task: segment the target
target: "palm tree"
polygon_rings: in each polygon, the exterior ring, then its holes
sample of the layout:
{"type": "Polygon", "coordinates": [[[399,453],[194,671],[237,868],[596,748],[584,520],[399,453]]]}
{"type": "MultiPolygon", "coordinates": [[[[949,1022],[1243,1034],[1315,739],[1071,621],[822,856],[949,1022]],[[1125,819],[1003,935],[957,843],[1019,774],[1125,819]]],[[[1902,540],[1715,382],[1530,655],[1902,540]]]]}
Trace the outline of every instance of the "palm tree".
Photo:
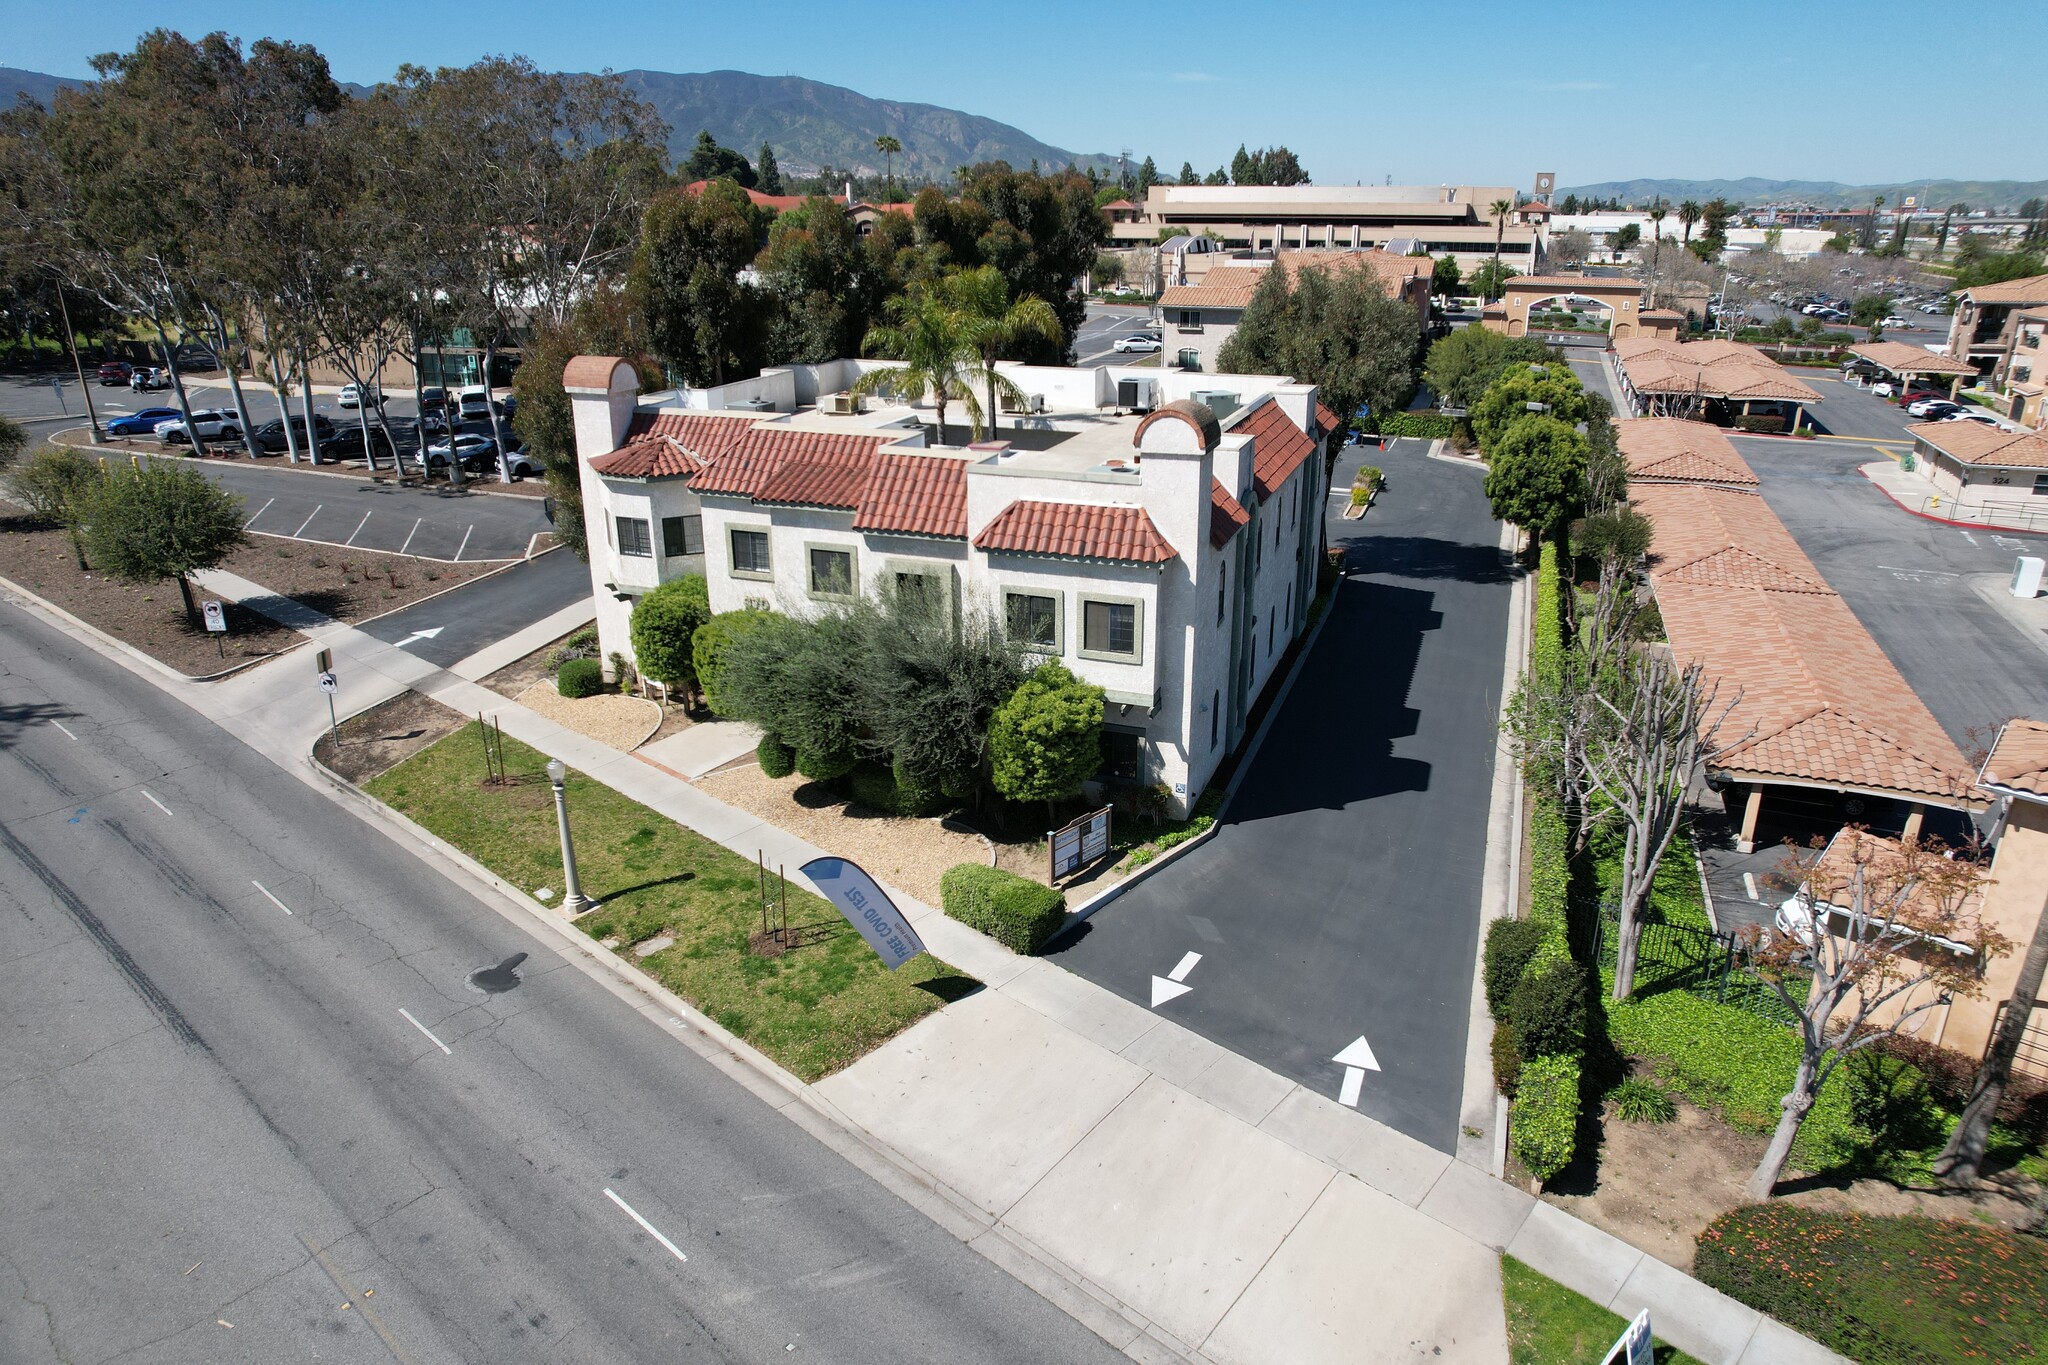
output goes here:
{"type": "MultiPolygon", "coordinates": [[[[1011,301],[1007,282],[994,266],[983,266],[954,274],[946,280],[947,291],[960,316],[968,342],[979,352],[979,369],[987,394],[986,416],[993,432],[999,392],[1014,402],[1023,398],[1020,390],[994,367],[1003,352],[1013,350],[1035,339],[1058,345],[1064,342],[1064,330],[1048,301],[1028,294],[1011,301]]],[[[976,438],[982,434],[977,422],[976,438]]]]}
{"type": "Polygon", "coordinates": [[[896,137],[885,133],[876,137],[874,144],[877,150],[885,156],[885,177],[884,196],[893,199],[893,156],[902,151],[902,145],[896,137]]]}
{"type": "Polygon", "coordinates": [[[1682,245],[1689,246],[1690,234],[1695,224],[1699,222],[1702,216],[1701,206],[1695,201],[1688,200],[1681,203],[1677,210],[1677,217],[1683,225],[1682,245]]]}
{"type": "Polygon", "coordinates": [[[890,322],[870,329],[863,342],[865,352],[901,362],[895,366],[867,371],[848,390],[856,397],[885,391],[913,402],[929,391],[936,410],[939,444],[944,444],[949,402],[960,401],[978,432],[982,416],[970,383],[982,359],[976,341],[970,337],[965,319],[943,286],[921,285],[889,299],[886,310],[890,322]]]}
{"type": "Polygon", "coordinates": [[[1944,213],[1939,231],[1935,254],[1937,260],[1945,249],[1949,237],[1951,221],[1955,215],[1968,213],[1967,203],[1958,202],[1950,205],[1944,213]]]}
{"type": "Polygon", "coordinates": [[[1489,215],[1494,218],[1496,225],[1496,241],[1493,254],[1492,289],[1489,294],[1489,298],[1499,298],[1500,282],[1500,267],[1499,260],[1505,220],[1514,207],[1510,200],[1494,200],[1489,207],[1489,215]]]}

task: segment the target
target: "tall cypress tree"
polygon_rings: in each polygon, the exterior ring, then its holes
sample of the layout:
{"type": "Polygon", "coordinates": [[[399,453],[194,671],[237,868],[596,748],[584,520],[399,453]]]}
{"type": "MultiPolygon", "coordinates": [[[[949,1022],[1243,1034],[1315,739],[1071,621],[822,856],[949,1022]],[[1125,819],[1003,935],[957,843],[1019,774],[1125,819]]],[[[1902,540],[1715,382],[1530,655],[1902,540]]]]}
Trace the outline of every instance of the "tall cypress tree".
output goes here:
{"type": "Polygon", "coordinates": [[[755,170],[759,191],[771,195],[780,195],[785,192],[777,161],[770,145],[765,142],[761,145],[755,164],[755,170]]]}

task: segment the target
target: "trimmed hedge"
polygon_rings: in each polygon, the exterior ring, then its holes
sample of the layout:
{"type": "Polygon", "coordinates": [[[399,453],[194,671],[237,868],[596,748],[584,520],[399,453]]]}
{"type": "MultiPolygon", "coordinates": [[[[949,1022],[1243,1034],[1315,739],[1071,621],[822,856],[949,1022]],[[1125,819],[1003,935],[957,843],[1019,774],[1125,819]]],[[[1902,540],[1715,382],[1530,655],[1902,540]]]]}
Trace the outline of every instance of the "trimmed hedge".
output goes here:
{"type": "Polygon", "coordinates": [[[940,882],[944,914],[985,934],[1020,954],[1031,954],[1065,924],[1065,897],[1060,891],[999,868],[963,863],[946,870],[940,882]]]}
{"type": "Polygon", "coordinates": [[[915,772],[906,766],[899,757],[891,766],[897,810],[900,814],[919,817],[931,816],[944,809],[948,802],[942,783],[915,772]]]}
{"type": "Polygon", "coordinates": [[[757,762],[764,775],[774,779],[780,779],[788,776],[795,770],[795,755],[793,750],[772,733],[764,733],[756,749],[757,762]]]}
{"type": "Polygon", "coordinates": [[[592,659],[569,659],[560,666],[557,677],[559,695],[566,698],[582,698],[600,694],[606,690],[600,660],[592,659]]]}
{"type": "Polygon", "coordinates": [[[795,769],[801,775],[813,781],[832,781],[852,772],[858,761],[856,755],[850,751],[823,752],[798,749],[795,756],[795,769]]]}
{"type": "Polygon", "coordinates": [[[1484,982],[1488,1012],[1496,1020],[1507,1020],[1510,996],[1528,964],[1538,951],[1545,935],[1544,926],[1532,920],[1504,920],[1495,920],[1489,927],[1485,945],[1484,982]]]}
{"type": "Polygon", "coordinates": [[[897,787],[890,770],[873,763],[862,763],[853,770],[849,780],[854,801],[885,814],[897,813],[899,801],[897,787]]]}
{"type": "Polygon", "coordinates": [[[1496,1024],[1490,1044],[1493,1077],[1499,1093],[1512,1099],[1515,1094],[1523,1063],[1516,1041],[1512,1024],[1504,1021],[1496,1024]]]}
{"type": "Polygon", "coordinates": [[[1374,420],[1378,433],[1384,437],[1406,437],[1424,439],[1443,439],[1451,436],[1454,423],[1453,418],[1435,413],[1401,412],[1381,415],[1374,420]]]}
{"type": "Polygon", "coordinates": [[[1841,1214],[1776,1201],[1738,1208],[1716,1219],[1700,1236],[1692,1270],[1701,1281],[1866,1365],[1934,1365],[1963,1360],[2016,1361],[2041,1359],[2048,1327],[2048,1245],[2001,1228],[1959,1220],[1841,1214]]]}
{"type": "Polygon", "coordinates": [[[1516,1158],[1537,1180],[1547,1180],[1569,1165],[1574,1153],[1579,1106],[1580,1058],[1574,1055],[1553,1055],[1526,1062],[1521,1070],[1510,1114],[1512,1145],[1516,1158]]]}
{"type": "Polygon", "coordinates": [[[1582,1056],[1586,1048],[1587,1004],[1584,978],[1576,963],[1568,961],[1528,969],[1510,994],[1509,1011],[1515,1027],[1518,1049],[1526,1062],[1552,1055],[1582,1056]]]}

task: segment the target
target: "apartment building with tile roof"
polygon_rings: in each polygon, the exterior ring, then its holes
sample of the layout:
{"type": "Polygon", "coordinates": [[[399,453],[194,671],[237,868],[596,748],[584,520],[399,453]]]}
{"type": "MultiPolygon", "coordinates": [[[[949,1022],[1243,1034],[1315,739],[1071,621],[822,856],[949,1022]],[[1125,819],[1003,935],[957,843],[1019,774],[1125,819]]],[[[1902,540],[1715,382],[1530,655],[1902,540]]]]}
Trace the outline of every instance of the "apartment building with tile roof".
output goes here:
{"type": "Polygon", "coordinates": [[[1389,297],[1406,302],[1416,310],[1419,328],[1427,329],[1434,262],[1426,257],[1404,256],[1381,250],[1292,250],[1264,259],[1232,258],[1213,265],[1201,279],[1167,285],[1154,312],[1167,345],[1161,363],[1184,370],[1217,372],[1221,349],[1237,329],[1258,285],[1276,267],[1294,277],[1307,268],[1332,273],[1353,270],[1371,271],[1389,297]]]}
{"type": "Polygon", "coordinates": [[[632,367],[603,357],[578,357],[565,377],[574,408],[601,653],[632,658],[629,624],[633,602],[660,583],[690,571],[706,575],[714,612],[756,605],[803,616],[833,610],[890,586],[926,593],[955,613],[988,612],[1007,622],[1035,655],[1057,659],[1107,693],[1104,782],[1165,786],[1185,811],[1223,758],[1243,737],[1248,712],[1306,621],[1321,556],[1328,448],[1341,426],[1309,387],[1279,376],[1195,376],[1144,368],[1001,367],[1027,398],[985,440],[961,446],[940,441],[927,408],[853,399],[847,390],[860,374],[886,362],[844,360],[772,371],[724,392],[682,391],[639,399],[632,367]]]}
{"type": "Polygon", "coordinates": [[[1971,287],[1958,292],[1945,351],[1950,357],[1968,363],[1977,372],[1991,377],[2009,364],[2014,348],[2014,337],[2022,312],[2048,304],[2048,274],[1971,287]]]}

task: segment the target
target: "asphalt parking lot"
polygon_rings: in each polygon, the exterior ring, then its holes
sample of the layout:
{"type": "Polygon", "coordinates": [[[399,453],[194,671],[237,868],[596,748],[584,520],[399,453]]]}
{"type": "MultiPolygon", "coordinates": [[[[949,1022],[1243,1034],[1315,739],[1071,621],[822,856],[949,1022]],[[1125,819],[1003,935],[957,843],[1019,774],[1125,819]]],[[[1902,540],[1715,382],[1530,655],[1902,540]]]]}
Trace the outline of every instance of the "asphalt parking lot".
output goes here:
{"type": "Polygon", "coordinates": [[[438,560],[466,562],[524,558],[535,533],[550,529],[542,499],[454,492],[445,485],[406,488],[349,477],[322,477],[209,460],[205,466],[209,476],[244,499],[248,510],[244,528],[254,533],[350,548],[385,551],[438,560]]]}
{"type": "Polygon", "coordinates": [[[1114,350],[1115,341],[1151,327],[1151,311],[1149,306],[1129,307],[1109,307],[1090,303],[1086,319],[1074,337],[1075,364],[1081,367],[1137,363],[1151,358],[1144,354],[1121,354],[1114,350]]]}
{"type": "Polygon", "coordinates": [[[1827,435],[1874,440],[1902,446],[1911,444],[1905,429],[1917,422],[1895,403],[1871,393],[1867,388],[1844,381],[1836,374],[1801,368],[1793,370],[1792,376],[1822,395],[1822,403],[1809,410],[1809,419],[1817,432],[1827,435]]]}

